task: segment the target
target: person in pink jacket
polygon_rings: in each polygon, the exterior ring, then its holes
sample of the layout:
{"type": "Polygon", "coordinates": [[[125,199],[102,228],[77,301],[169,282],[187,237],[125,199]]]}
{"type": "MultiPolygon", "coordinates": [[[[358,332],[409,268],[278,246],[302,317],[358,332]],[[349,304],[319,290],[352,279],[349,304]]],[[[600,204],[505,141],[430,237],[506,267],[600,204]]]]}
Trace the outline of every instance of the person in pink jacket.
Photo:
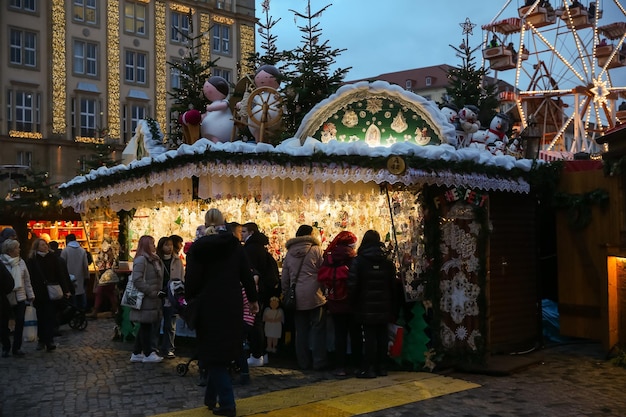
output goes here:
{"type": "Polygon", "coordinates": [[[288,240],[286,244],[287,253],[283,261],[281,283],[282,292],[285,294],[293,282],[296,282],[296,309],[294,314],[296,358],[300,369],[308,369],[321,370],[328,367],[326,341],[326,316],[325,307],[326,301],[317,278],[317,272],[323,261],[319,237],[313,236],[313,227],[306,225],[301,225],[296,233],[296,237],[288,240]]]}

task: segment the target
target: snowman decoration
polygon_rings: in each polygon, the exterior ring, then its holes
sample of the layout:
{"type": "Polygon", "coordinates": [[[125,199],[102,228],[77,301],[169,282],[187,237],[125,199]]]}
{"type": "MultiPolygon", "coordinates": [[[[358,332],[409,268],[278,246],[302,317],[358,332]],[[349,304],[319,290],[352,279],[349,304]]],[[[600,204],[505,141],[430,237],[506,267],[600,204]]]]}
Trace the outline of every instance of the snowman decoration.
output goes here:
{"type": "Polygon", "coordinates": [[[491,120],[489,129],[476,132],[473,136],[473,142],[484,144],[484,147],[494,155],[504,155],[509,141],[506,133],[509,129],[510,121],[509,117],[503,113],[498,113],[491,120]]]}

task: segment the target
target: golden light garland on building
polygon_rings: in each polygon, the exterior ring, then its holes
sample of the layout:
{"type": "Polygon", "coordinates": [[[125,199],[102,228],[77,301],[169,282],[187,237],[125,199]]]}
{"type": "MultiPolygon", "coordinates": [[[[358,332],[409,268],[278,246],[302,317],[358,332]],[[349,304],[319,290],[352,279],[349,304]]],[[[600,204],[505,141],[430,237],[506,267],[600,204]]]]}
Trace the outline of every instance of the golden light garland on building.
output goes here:
{"type": "Polygon", "coordinates": [[[52,101],[52,128],[53,134],[62,134],[66,133],[66,62],[66,53],[65,40],[66,36],[65,7],[63,0],[54,0],[52,8],[52,94],[56,99],[52,101]]]}
{"type": "Polygon", "coordinates": [[[200,30],[202,34],[204,34],[205,39],[203,41],[201,48],[200,59],[207,62],[210,61],[211,53],[211,42],[209,30],[210,30],[211,22],[209,14],[201,13],[200,18],[200,30]]]}
{"type": "Polygon", "coordinates": [[[240,25],[240,52],[241,74],[239,74],[239,78],[246,74],[253,74],[255,70],[252,64],[248,58],[255,52],[255,32],[253,26],[244,25],[240,25]]]}
{"type": "Polygon", "coordinates": [[[167,36],[166,17],[166,5],[157,1],[155,5],[155,60],[156,66],[155,71],[156,95],[155,118],[160,125],[164,127],[167,126],[167,71],[166,40],[167,36]]]}
{"type": "Polygon", "coordinates": [[[185,5],[174,3],[173,3],[169,6],[171,10],[185,14],[187,14],[191,13],[191,14],[195,13],[195,10],[191,7],[185,5]]]}
{"type": "Polygon", "coordinates": [[[79,143],[98,144],[104,144],[104,138],[86,137],[79,136],[75,137],[75,142],[79,143]]]}
{"type": "Polygon", "coordinates": [[[108,80],[107,84],[108,106],[107,106],[109,137],[116,139],[121,138],[120,101],[120,41],[119,36],[120,24],[119,1],[109,0],[107,14],[107,58],[108,80]]]}
{"type": "Polygon", "coordinates": [[[9,137],[15,138],[36,139],[42,139],[42,133],[38,132],[30,132],[24,131],[10,130],[9,133],[9,137]]]}
{"type": "Polygon", "coordinates": [[[217,23],[229,25],[233,25],[235,22],[235,20],[234,19],[219,15],[213,15],[211,19],[217,23]]]}

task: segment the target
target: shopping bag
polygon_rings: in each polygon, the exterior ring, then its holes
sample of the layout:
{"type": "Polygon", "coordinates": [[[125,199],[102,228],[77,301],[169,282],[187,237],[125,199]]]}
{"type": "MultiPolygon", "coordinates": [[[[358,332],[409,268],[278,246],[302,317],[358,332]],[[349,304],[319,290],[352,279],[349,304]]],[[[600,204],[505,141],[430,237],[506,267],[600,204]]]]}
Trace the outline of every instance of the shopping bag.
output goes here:
{"type": "Polygon", "coordinates": [[[129,279],[127,284],[120,304],[123,306],[129,307],[137,310],[141,309],[142,302],[145,295],[135,287],[132,279],[129,279]]]}
{"type": "Polygon", "coordinates": [[[25,312],[25,318],[23,334],[23,340],[27,342],[33,342],[37,340],[37,320],[36,311],[34,307],[27,304],[25,312]]]}
{"type": "Polygon", "coordinates": [[[404,332],[404,328],[396,324],[389,324],[388,327],[389,342],[388,349],[389,349],[388,353],[390,357],[395,358],[401,356],[402,352],[402,348],[404,332]]]}

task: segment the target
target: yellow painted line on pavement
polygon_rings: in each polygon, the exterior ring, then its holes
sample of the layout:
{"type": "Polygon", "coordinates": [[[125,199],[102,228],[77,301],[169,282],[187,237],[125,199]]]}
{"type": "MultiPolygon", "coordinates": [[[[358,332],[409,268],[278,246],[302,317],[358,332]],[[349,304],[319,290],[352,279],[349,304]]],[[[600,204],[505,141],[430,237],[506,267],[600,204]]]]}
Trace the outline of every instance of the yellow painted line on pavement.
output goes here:
{"type": "MultiPolygon", "coordinates": [[[[238,416],[297,417],[347,417],[381,410],[478,387],[480,385],[453,378],[428,373],[410,372],[392,372],[389,376],[372,379],[351,379],[327,381],[236,400],[238,416]]],[[[208,409],[204,407],[159,415],[158,417],[206,417],[208,409]]]]}

